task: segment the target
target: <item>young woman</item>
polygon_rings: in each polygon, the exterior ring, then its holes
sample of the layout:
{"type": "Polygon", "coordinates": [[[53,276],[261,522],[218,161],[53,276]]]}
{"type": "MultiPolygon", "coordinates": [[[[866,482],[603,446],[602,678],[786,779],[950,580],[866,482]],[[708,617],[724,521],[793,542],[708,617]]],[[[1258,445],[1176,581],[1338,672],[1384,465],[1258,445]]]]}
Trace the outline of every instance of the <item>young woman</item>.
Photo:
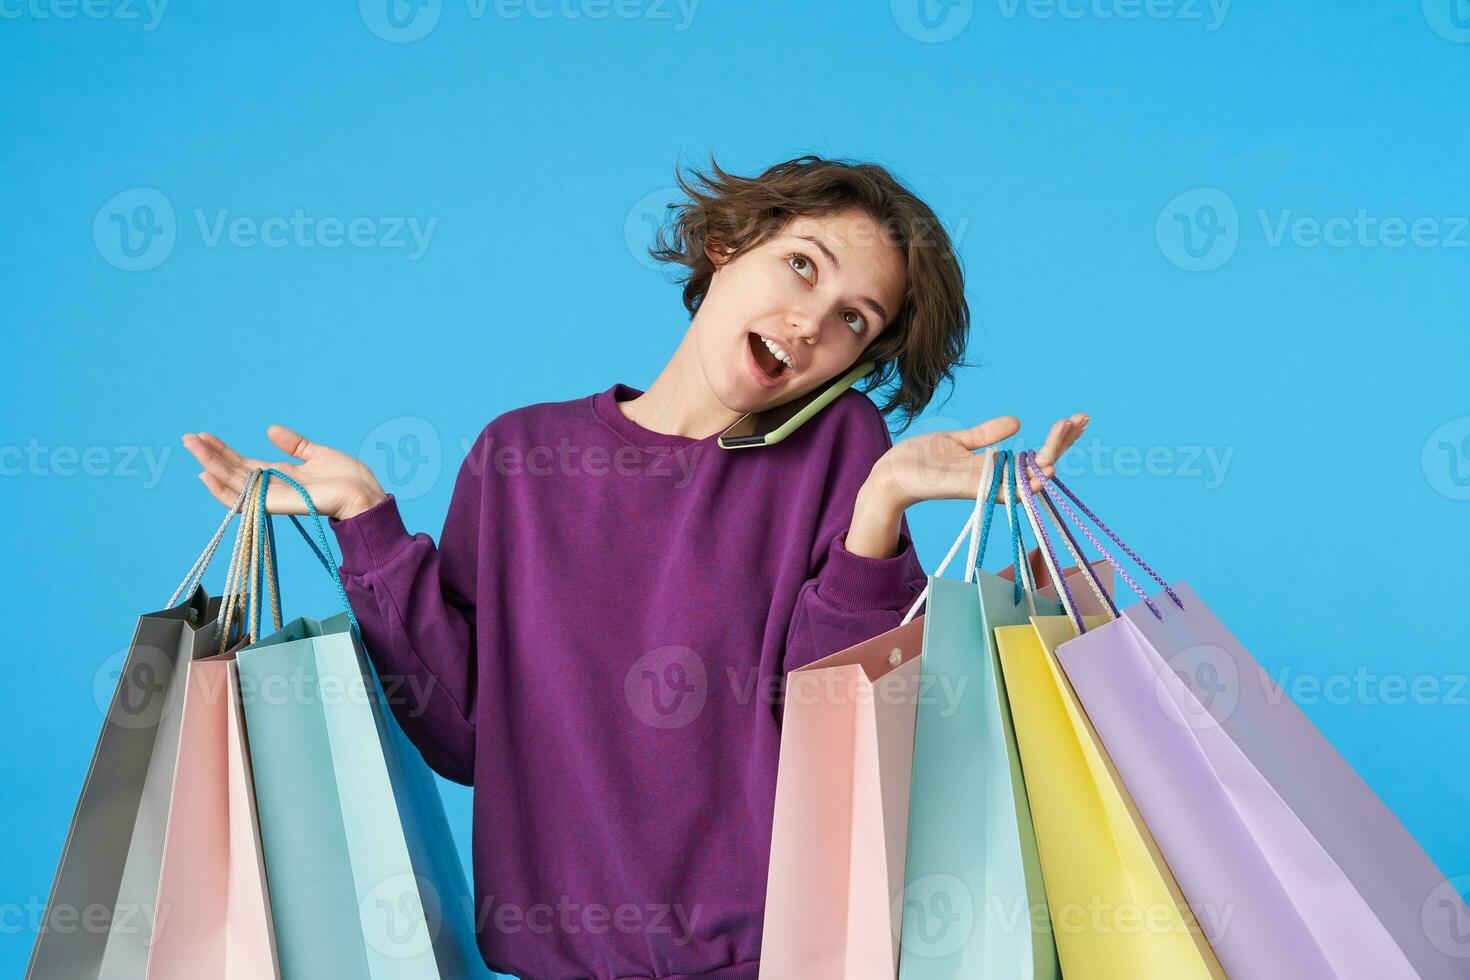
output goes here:
{"type": "MultiPolygon", "coordinates": [[[[215,499],[231,506],[251,469],[273,465],[302,483],[338,537],[347,592],[380,674],[407,677],[418,701],[393,710],[435,771],[474,788],[472,852],[479,947],[491,968],[527,978],[634,978],[755,980],[758,970],[785,672],[894,628],[926,583],[903,514],[919,500],[975,497],[982,460],[974,451],[1013,436],[1020,424],[1013,416],[893,443],[884,415],[899,410],[908,424],[961,362],[970,320],[957,256],[933,211],[881,167],[802,156],[745,179],[718,168],[678,183],[689,196],[659,235],[654,257],[683,266],[689,323],[670,359],[645,392],[620,383],[585,397],[512,409],[485,425],[458,474],[440,541],[406,531],[394,500],[361,462],[275,424],[268,438],[297,464],[246,459],[207,432],[182,437],[215,499]],[[882,410],[859,389],[846,391],[784,441],[760,449],[723,450],[716,437],[742,414],[780,405],[842,374],[864,358],[878,362],[863,390],[891,389],[882,410]]],[[[1088,421],[1080,414],[1054,424],[1038,459],[1048,474],[1088,421]]],[[[268,488],[270,513],[304,513],[300,496],[277,481],[268,488]]]]}

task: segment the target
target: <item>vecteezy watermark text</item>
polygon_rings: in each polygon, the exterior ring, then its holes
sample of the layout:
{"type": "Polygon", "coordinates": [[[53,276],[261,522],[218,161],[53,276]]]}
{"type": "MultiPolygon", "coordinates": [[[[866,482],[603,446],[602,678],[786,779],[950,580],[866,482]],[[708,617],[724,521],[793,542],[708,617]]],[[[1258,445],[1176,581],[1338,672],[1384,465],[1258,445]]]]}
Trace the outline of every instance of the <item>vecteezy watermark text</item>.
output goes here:
{"type": "MultiPolygon", "coordinates": [[[[1224,25],[1233,0],[994,0],[1002,20],[1013,21],[1022,18],[1039,21],[1059,20],[1100,22],[1150,20],[1201,24],[1207,33],[1214,33],[1224,25]]],[[[904,33],[921,42],[936,43],[952,40],[966,30],[974,18],[977,4],[974,0],[890,0],[890,11],[895,23],[904,33]]]]}
{"type": "Polygon", "coordinates": [[[0,0],[0,20],[46,20],[69,21],[73,20],[139,22],[144,32],[151,32],[159,27],[169,0],[0,0]]]}
{"type": "Polygon", "coordinates": [[[465,465],[476,475],[482,472],[488,460],[495,473],[505,476],[606,476],[611,473],[627,476],[676,477],[673,486],[679,489],[687,487],[692,479],[704,447],[696,445],[685,452],[648,454],[632,446],[622,446],[612,451],[601,445],[578,446],[565,436],[554,446],[544,444],[528,447],[511,444],[496,446],[494,437],[488,437],[479,452],[474,452],[472,444],[467,451],[465,465]]]}
{"type": "MultiPolygon", "coordinates": [[[[674,32],[683,32],[690,27],[700,0],[464,0],[464,13],[472,21],[481,21],[489,17],[504,21],[535,20],[672,22],[674,32]]],[[[439,24],[445,8],[444,0],[359,0],[359,15],[369,31],[383,40],[395,43],[411,43],[427,37],[439,24]]]]}
{"type": "Polygon", "coordinates": [[[355,217],[347,219],[331,216],[315,217],[296,207],[289,215],[270,216],[260,219],[246,215],[232,215],[226,208],[207,213],[202,209],[194,209],[193,213],[203,244],[209,248],[218,247],[222,241],[236,248],[248,248],[260,245],[270,248],[338,248],[344,245],[355,248],[409,249],[407,258],[414,262],[425,254],[438,221],[434,216],[422,221],[416,216],[355,217]]]}
{"type": "Polygon", "coordinates": [[[512,934],[524,931],[542,935],[558,932],[565,935],[587,934],[598,935],[616,932],[626,935],[671,935],[674,946],[684,946],[689,942],[702,912],[702,903],[687,909],[682,903],[625,903],[613,906],[596,903],[580,903],[561,895],[554,904],[547,902],[521,903],[497,901],[493,895],[487,895],[477,910],[475,932],[481,933],[491,928],[497,933],[512,934]]]}
{"type": "Polygon", "coordinates": [[[159,447],[131,445],[102,446],[98,445],[81,447],[70,445],[48,446],[33,437],[23,445],[0,445],[0,477],[32,476],[69,478],[78,476],[141,479],[143,488],[152,489],[158,485],[172,448],[166,445],[159,447]]]}
{"type": "MultiPolygon", "coordinates": [[[[828,238],[849,247],[860,248],[875,244],[887,244],[902,248],[959,248],[970,224],[969,216],[955,217],[936,217],[935,221],[910,228],[895,219],[876,224],[858,224],[848,229],[839,237],[832,231],[825,232],[828,238]]],[[[635,202],[624,217],[624,240],[628,251],[645,268],[657,270],[661,264],[649,253],[649,243],[654,240],[672,203],[681,200],[682,190],[669,186],[649,192],[635,202]]],[[[758,220],[745,232],[751,240],[762,240],[782,233],[791,220],[787,216],[758,220]]]]}
{"type": "MultiPolygon", "coordinates": [[[[199,244],[205,249],[343,249],[403,251],[410,262],[420,260],[428,250],[439,218],[408,215],[367,215],[343,216],[314,214],[299,206],[283,214],[254,215],[240,214],[228,208],[194,208],[190,213],[199,244]]],[[[141,187],[119,192],[102,205],[93,219],[92,236],[98,253],[113,267],[130,272],[150,271],[162,265],[173,252],[181,230],[172,201],[158,189],[141,187]]]]}
{"type": "Polygon", "coordinates": [[[1205,31],[1212,33],[1222,28],[1233,0],[997,0],[997,5],[1004,19],[1012,20],[1021,14],[1036,20],[1060,19],[1069,20],[1127,21],[1143,19],[1154,20],[1171,20],[1202,23],[1205,31]]]}
{"type": "MultiPolygon", "coordinates": [[[[1470,248],[1470,215],[1397,215],[1376,213],[1360,206],[1347,213],[1321,215],[1301,214],[1295,208],[1255,209],[1254,214],[1261,240],[1267,248],[1393,250],[1409,248],[1457,250],[1470,248]]],[[[1252,225],[1242,219],[1234,198],[1220,188],[1200,187],[1178,194],[1162,208],[1155,221],[1155,237],[1161,252],[1172,264],[1187,271],[1204,272],[1216,270],[1229,262],[1252,225]]]]}
{"type": "Polygon", "coordinates": [[[1088,442],[1075,445],[1057,461],[1056,470],[1062,477],[1069,479],[1085,475],[1101,477],[1117,476],[1127,478],[1145,475],[1152,477],[1173,477],[1202,480],[1206,489],[1215,489],[1223,484],[1236,448],[1201,445],[1159,446],[1109,446],[1097,438],[1088,442]]]}
{"type": "Polygon", "coordinates": [[[44,927],[49,934],[57,935],[90,934],[140,935],[154,938],[161,933],[168,919],[172,907],[167,903],[157,906],[151,903],[118,902],[97,902],[80,905],[64,902],[48,903],[44,897],[32,895],[22,902],[0,903],[0,935],[36,934],[44,927]]]}

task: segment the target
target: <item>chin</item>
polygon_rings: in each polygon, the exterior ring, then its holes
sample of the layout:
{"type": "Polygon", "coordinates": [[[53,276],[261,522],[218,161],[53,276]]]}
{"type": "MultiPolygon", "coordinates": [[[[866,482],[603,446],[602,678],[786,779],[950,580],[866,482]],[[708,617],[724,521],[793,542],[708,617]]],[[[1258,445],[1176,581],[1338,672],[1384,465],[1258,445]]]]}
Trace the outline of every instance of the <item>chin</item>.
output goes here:
{"type": "Polygon", "coordinates": [[[747,380],[739,379],[725,390],[714,392],[722,404],[733,412],[744,413],[760,411],[775,403],[769,393],[759,389],[752,383],[747,380]]]}
{"type": "Polygon", "coordinates": [[[736,370],[723,369],[720,373],[713,375],[714,381],[711,385],[711,391],[719,402],[733,413],[745,413],[759,411],[775,403],[769,390],[763,390],[751,379],[742,375],[743,366],[737,366],[736,370]]]}

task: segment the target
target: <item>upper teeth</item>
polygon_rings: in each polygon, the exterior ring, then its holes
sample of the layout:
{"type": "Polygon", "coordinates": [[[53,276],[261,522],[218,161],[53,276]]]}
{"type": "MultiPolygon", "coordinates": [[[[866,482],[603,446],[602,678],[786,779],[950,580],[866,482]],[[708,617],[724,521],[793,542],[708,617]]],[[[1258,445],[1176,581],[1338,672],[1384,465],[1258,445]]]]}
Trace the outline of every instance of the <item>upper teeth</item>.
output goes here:
{"type": "Polygon", "coordinates": [[[793,366],[793,360],[790,355],[783,350],[780,346],[765,337],[760,337],[764,344],[773,355],[784,364],[788,366],[793,366]]]}

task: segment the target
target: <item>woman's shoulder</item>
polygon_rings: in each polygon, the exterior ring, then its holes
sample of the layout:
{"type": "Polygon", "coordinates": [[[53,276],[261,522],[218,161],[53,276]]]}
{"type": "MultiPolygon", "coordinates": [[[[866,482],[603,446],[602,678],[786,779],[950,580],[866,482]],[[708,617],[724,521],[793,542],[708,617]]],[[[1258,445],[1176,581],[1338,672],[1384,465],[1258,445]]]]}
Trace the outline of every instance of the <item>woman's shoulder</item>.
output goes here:
{"type": "Polygon", "coordinates": [[[537,402],[508,409],[494,416],[480,431],[479,440],[497,435],[502,441],[520,436],[535,435],[539,433],[564,431],[569,423],[588,420],[587,404],[590,396],[583,395],[572,398],[537,402]]]}
{"type": "Polygon", "coordinates": [[[465,445],[465,463],[476,475],[487,472],[486,462],[491,459],[499,460],[524,458],[538,447],[547,447],[546,451],[555,452],[559,444],[570,436],[585,414],[586,396],[558,401],[546,401],[510,408],[494,416],[482,426],[475,438],[465,445]]]}
{"type": "MultiPolygon", "coordinates": [[[[881,455],[894,442],[885,416],[871,397],[855,388],[848,388],[788,439],[789,448],[840,450],[850,452],[858,449],[881,455]]],[[[477,447],[487,443],[491,446],[537,444],[541,441],[564,437],[579,425],[596,424],[595,414],[589,411],[589,395],[574,398],[543,401],[511,408],[495,416],[483,426],[474,442],[477,447]]]]}
{"type": "Polygon", "coordinates": [[[810,427],[814,437],[835,444],[866,444],[881,450],[892,446],[893,442],[886,418],[878,406],[866,393],[849,387],[811,421],[810,427]]]}

